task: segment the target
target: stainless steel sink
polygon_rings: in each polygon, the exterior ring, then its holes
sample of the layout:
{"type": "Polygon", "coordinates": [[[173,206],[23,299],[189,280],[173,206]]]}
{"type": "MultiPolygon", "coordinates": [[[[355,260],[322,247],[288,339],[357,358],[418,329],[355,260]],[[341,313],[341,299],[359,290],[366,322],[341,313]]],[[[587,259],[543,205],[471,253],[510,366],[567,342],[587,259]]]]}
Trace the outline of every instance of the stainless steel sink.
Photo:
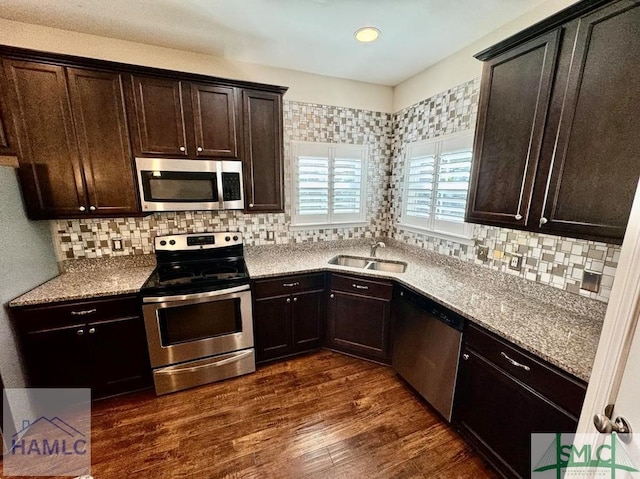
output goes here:
{"type": "Polygon", "coordinates": [[[339,255],[329,260],[329,264],[343,266],[386,272],[401,273],[405,272],[407,267],[407,263],[399,261],[384,260],[380,259],[343,255],[339,255]]]}

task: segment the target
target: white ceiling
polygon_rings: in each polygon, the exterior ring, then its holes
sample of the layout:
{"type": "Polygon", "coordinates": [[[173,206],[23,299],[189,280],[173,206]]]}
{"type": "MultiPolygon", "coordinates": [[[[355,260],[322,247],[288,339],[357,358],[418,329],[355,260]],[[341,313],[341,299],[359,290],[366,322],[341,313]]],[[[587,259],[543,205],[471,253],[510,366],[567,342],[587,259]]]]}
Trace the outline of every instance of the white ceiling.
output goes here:
{"type": "Polygon", "coordinates": [[[223,57],[235,60],[393,86],[401,82],[535,7],[545,0],[0,0],[0,16],[7,19],[223,57]],[[360,44],[353,37],[356,28],[373,24],[382,31],[380,38],[372,44],[360,44]]]}

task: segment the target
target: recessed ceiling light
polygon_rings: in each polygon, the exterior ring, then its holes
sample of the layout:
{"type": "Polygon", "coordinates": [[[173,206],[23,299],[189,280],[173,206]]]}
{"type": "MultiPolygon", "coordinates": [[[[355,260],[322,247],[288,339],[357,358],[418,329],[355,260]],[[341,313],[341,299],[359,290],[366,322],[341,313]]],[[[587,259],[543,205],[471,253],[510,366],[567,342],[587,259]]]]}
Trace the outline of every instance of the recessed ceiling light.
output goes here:
{"type": "Polygon", "coordinates": [[[380,30],[374,27],[364,27],[357,30],[354,35],[357,40],[364,43],[373,42],[378,38],[380,34],[380,30]]]}

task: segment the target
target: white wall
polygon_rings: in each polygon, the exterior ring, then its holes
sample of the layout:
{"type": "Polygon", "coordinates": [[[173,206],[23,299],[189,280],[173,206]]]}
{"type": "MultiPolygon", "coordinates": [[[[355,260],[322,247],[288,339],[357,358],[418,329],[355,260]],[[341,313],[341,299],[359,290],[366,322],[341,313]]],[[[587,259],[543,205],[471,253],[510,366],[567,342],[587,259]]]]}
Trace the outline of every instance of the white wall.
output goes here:
{"type": "Polygon", "coordinates": [[[392,87],[301,72],[234,61],[223,58],[86,34],[36,25],[0,19],[0,44],[58,53],[62,53],[120,62],[175,70],[249,81],[287,86],[289,90],[284,98],[292,101],[307,102],[385,112],[392,112],[393,92],[392,87]]]}
{"type": "Polygon", "coordinates": [[[482,62],[475,59],[473,55],[484,49],[493,45],[547,17],[577,2],[577,0],[548,0],[526,14],[521,16],[497,29],[466,47],[394,87],[393,112],[399,111],[427,98],[429,98],[450,88],[479,77],[482,71],[482,62]]]}

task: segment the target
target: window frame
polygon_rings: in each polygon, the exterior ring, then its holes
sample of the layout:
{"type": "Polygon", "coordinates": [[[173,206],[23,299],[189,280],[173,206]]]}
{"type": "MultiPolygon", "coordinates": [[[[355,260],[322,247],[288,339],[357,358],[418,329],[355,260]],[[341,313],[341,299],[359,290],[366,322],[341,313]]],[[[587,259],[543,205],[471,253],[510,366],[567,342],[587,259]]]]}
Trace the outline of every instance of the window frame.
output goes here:
{"type": "Polygon", "coordinates": [[[367,177],[369,162],[369,145],[299,141],[290,141],[291,159],[291,228],[304,229],[320,227],[344,227],[367,226],[367,177]],[[299,187],[298,183],[299,161],[300,156],[325,156],[328,160],[328,191],[327,214],[309,215],[299,215],[299,187]],[[360,192],[359,212],[355,213],[335,213],[333,209],[334,195],[335,160],[340,151],[356,152],[361,159],[360,192]]]}
{"type": "MultiPolygon", "coordinates": [[[[407,144],[404,159],[404,171],[401,216],[398,225],[399,229],[444,239],[456,241],[465,244],[472,244],[473,224],[465,222],[455,222],[436,218],[436,206],[438,178],[441,156],[445,142],[458,141],[468,139],[470,148],[473,155],[473,147],[474,131],[466,130],[461,132],[418,141],[407,144]],[[412,158],[417,158],[419,154],[426,155],[431,153],[434,157],[433,176],[432,180],[430,212],[428,218],[421,218],[407,213],[410,176],[410,163],[412,158]],[[422,152],[414,156],[415,150],[422,152]]],[[[468,185],[467,187],[467,201],[468,199],[468,185]]]]}

